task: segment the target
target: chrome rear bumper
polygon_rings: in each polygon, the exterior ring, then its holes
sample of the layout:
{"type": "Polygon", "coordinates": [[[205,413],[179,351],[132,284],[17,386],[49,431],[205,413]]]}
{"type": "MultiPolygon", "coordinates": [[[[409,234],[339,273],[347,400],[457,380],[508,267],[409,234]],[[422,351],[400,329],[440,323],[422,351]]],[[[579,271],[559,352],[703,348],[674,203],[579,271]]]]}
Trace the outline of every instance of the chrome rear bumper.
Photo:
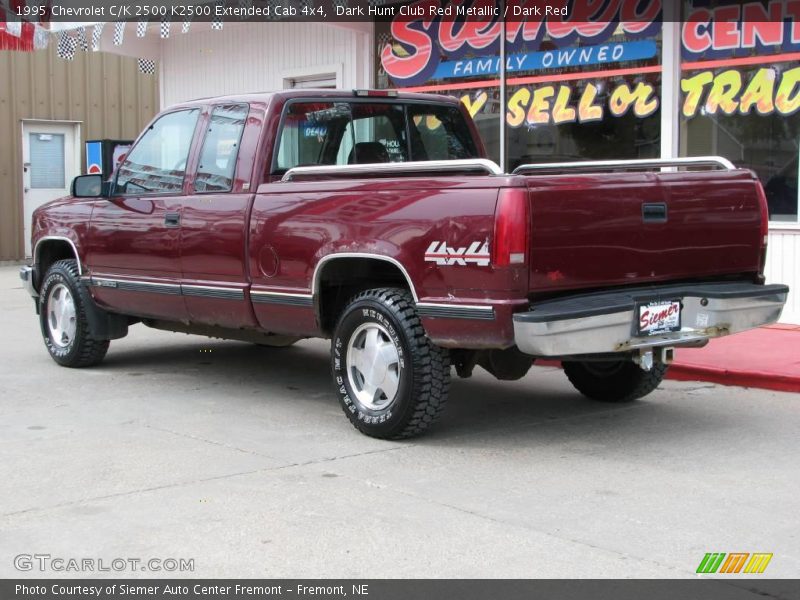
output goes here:
{"type": "Polygon", "coordinates": [[[725,283],[721,284],[696,284],[645,288],[577,296],[532,305],[530,311],[513,315],[516,345],[523,352],[538,357],[558,357],[578,355],[633,352],[659,347],[702,346],[709,339],[739,332],[778,321],[790,288],[784,285],[761,285],[742,283],[725,283]],[[637,306],[641,303],[681,299],[681,330],[644,337],[637,335],[635,326],[637,306]]]}
{"type": "Polygon", "coordinates": [[[25,266],[20,268],[19,274],[20,278],[23,282],[23,286],[28,293],[35,299],[38,298],[38,293],[34,285],[35,271],[33,267],[29,266],[25,266]]]}

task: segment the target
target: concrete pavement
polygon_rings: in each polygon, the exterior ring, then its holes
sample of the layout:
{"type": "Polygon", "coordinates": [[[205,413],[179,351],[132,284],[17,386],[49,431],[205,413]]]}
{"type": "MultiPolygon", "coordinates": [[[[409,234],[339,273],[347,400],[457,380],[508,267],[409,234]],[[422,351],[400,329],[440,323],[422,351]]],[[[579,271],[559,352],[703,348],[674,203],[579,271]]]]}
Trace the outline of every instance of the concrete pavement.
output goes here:
{"type": "MultiPolygon", "coordinates": [[[[12,267],[0,271],[0,476],[0,577],[105,575],[96,573],[18,572],[12,562],[20,554],[44,553],[63,558],[194,558],[194,577],[692,577],[705,552],[770,552],[775,555],[763,577],[795,577],[800,570],[798,431],[800,427],[800,405],[797,394],[670,381],[642,402],[624,406],[603,405],[580,398],[558,368],[536,367],[521,381],[501,384],[479,369],[471,380],[455,380],[443,421],[426,437],[402,443],[378,441],[359,435],[347,422],[330,387],[326,341],[307,341],[286,349],[269,349],[132,327],[130,337],[113,343],[103,366],[75,371],[55,366],[44,349],[32,307],[12,267]]],[[[153,577],[161,573],[123,571],[120,575],[153,577]]]]}

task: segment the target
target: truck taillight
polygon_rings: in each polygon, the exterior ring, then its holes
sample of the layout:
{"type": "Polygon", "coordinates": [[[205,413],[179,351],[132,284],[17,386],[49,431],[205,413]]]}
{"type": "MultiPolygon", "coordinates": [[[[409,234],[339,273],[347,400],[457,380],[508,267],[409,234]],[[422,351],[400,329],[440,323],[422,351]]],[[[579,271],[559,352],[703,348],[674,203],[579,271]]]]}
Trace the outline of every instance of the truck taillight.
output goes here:
{"type": "Polygon", "coordinates": [[[525,264],[528,252],[528,237],[530,229],[529,208],[527,189],[523,188],[501,188],[499,193],[495,216],[493,248],[493,265],[498,266],[525,264]]]}
{"type": "Polygon", "coordinates": [[[765,269],[769,230],[769,215],[767,199],[762,185],[757,179],[755,182],[759,204],[760,214],[760,254],[759,275],[763,275],[765,269]]]}

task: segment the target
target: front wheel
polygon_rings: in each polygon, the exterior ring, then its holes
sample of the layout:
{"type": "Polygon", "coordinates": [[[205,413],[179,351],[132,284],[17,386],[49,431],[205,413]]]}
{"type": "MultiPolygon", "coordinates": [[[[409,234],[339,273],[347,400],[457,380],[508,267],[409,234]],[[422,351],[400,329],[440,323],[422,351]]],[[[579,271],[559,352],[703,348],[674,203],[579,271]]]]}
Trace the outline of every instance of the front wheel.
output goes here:
{"type": "Polygon", "coordinates": [[[361,432],[372,437],[387,439],[409,438],[421,433],[437,420],[443,409],[449,391],[450,367],[448,351],[433,344],[426,336],[409,292],[399,289],[384,288],[364,291],[353,298],[342,313],[335,328],[332,344],[332,374],[341,406],[351,423],[361,432]]]}
{"type": "Polygon", "coordinates": [[[650,371],[645,371],[631,361],[625,360],[618,361],[587,361],[583,362],[563,361],[563,367],[564,371],[569,380],[576,389],[588,398],[600,401],[621,403],[630,402],[645,396],[655,390],[660,384],[666,373],[668,365],[661,363],[654,364],[650,371]]]}
{"type": "Polygon", "coordinates": [[[104,358],[109,346],[109,340],[99,340],[91,338],[84,304],[89,300],[84,296],[87,292],[81,288],[76,260],[61,260],[54,263],[46,273],[41,286],[39,298],[39,312],[41,329],[45,344],[51,357],[60,365],[68,367],[85,367],[97,364],[104,358]]]}

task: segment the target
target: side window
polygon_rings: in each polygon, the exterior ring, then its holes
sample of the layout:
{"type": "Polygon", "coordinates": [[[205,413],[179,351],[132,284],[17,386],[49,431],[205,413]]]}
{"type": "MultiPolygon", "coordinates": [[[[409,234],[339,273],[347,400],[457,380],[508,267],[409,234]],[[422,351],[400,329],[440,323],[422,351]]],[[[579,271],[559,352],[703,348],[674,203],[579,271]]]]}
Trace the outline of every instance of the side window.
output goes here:
{"type": "Polygon", "coordinates": [[[273,172],[277,174],[296,166],[306,166],[346,164],[346,158],[340,150],[345,132],[350,136],[349,124],[351,119],[349,104],[343,103],[316,102],[298,102],[289,104],[284,114],[273,172]]]}
{"type": "Polygon", "coordinates": [[[188,155],[200,109],[190,109],[166,114],[155,122],[147,131],[130,152],[119,168],[116,183],[116,192],[128,195],[159,193],[181,193],[188,155]]]}
{"type": "Polygon", "coordinates": [[[423,105],[407,105],[411,142],[411,149],[412,161],[465,159],[478,157],[477,149],[468,126],[461,112],[456,107],[423,105]]]}
{"type": "Polygon", "coordinates": [[[408,157],[404,113],[402,105],[386,103],[380,104],[353,103],[352,108],[352,121],[354,144],[352,149],[347,155],[347,163],[352,164],[400,162],[407,161],[408,157]]]}
{"type": "Polygon", "coordinates": [[[195,192],[229,192],[232,188],[240,142],[249,109],[248,105],[222,105],[213,109],[201,151],[194,184],[195,192]]]}

